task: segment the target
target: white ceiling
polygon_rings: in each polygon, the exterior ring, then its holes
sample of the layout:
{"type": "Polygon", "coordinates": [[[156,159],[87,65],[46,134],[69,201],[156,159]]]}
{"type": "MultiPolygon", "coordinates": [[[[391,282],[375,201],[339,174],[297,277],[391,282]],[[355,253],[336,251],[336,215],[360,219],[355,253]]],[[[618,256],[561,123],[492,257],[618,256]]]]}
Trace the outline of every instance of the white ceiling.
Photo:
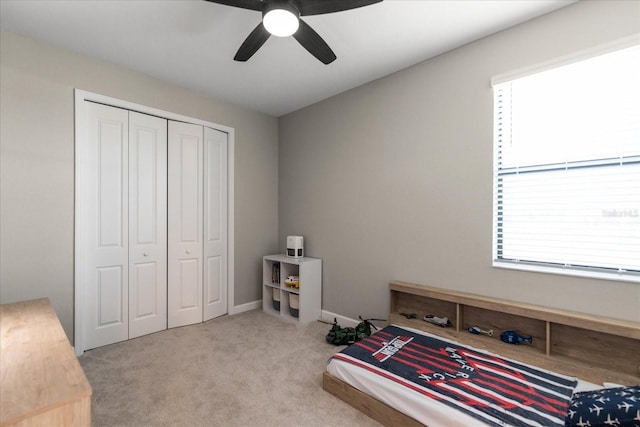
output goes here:
{"type": "Polygon", "coordinates": [[[3,29],[123,66],[196,91],[277,117],[389,74],[480,38],[571,4],[574,0],[389,0],[370,6],[337,13],[302,18],[318,32],[336,53],[338,59],[327,66],[319,62],[292,38],[271,37],[247,63],[237,62],[232,59],[242,42],[261,20],[261,13],[197,0],[158,0],[154,1],[98,0],[0,0],[0,25],[3,29]]]}

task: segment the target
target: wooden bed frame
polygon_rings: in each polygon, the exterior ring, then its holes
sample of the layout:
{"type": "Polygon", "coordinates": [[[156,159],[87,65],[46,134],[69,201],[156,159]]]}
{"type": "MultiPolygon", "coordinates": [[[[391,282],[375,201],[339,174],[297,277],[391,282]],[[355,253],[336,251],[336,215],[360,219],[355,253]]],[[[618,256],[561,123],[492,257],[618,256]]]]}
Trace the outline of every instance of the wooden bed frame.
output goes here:
{"type": "MultiPolygon", "coordinates": [[[[388,284],[391,294],[389,323],[418,329],[516,360],[567,375],[574,376],[598,384],[606,382],[625,385],[640,385],[640,323],[521,303],[404,282],[395,281],[388,284]],[[500,331],[517,330],[524,334],[533,336],[533,345],[508,345],[499,340],[500,331]],[[450,328],[442,328],[420,320],[426,314],[448,317],[452,323],[450,328]],[[496,331],[493,337],[470,334],[467,330],[471,325],[496,331]],[[407,319],[399,313],[416,313],[417,319],[407,319]]],[[[422,426],[419,422],[325,372],[323,376],[323,389],[339,398],[385,426],[422,426]]]]}

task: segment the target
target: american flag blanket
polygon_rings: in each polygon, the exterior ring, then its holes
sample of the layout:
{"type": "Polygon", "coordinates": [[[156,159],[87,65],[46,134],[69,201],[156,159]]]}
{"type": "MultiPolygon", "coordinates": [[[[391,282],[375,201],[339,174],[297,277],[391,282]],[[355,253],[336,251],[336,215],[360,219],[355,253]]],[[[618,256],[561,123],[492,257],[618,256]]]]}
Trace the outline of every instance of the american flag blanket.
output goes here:
{"type": "Polygon", "coordinates": [[[577,380],[497,356],[486,352],[394,326],[387,326],[371,336],[353,344],[332,358],[351,363],[410,388],[417,392],[464,412],[491,426],[563,426],[577,380]]]}

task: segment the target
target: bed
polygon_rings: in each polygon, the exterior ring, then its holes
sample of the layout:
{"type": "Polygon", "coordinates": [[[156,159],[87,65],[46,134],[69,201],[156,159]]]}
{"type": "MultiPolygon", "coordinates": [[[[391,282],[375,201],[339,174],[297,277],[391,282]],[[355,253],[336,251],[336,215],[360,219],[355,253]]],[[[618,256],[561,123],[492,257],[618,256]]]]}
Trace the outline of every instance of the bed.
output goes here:
{"type": "MultiPolygon", "coordinates": [[[[576,425],[587,425],[585,416],[607,415],[601,402],[614,402],[605,410],[613,411],[612,425],[622,425],[623,415],[630,420],[630,426],[640,425],[640,387],[621,387],[640,384],[640,324],[546,308],[401,282],[391,282],[390,287],[391,296],[390,325],[360,345],[349,347],[332,358],[323,377],[323,388],[385,425],[442,427],[500,425],[563,425],[565,415],[571,414],[576,425]],[[400,349],[414,351],[419,347],[429,347],[443,355],[438,363],[457,361],[461,353],[478,368],[477,360],[486,365],[496,357],[514,364],[518,370],[532,368],[536,376],[550,374],[565,387],[565,391],[552,390],[553,402],[561,404],[549,413],[539,410],[547,408],[549,395],[541,396],[533,415],[525,413],[532,402],[530,385],[524,385],[523,408],[517,409],[514,403],[499,397],[502,407],[493,401],[485,405],[457,406],[460,402],[446,402],[452,393],[465,398],[459,400],[469,402],[469,391],[478,385],[466,384],[463,391],[450,389],[453,383],[464,383],[466,379],[454,378],[458,372],[468,372],[464,361],[454,370],[412,367],[413,371],[423,374],[422,384],[401,379],[396,371],[376,372],[381,366],[370,366],[371,360],[361,361],[356,353],[368,354],[370,359],[390,356],[400,349]],[[491,337],[470,334],[466,329],[476,325],[500,331],[513,326],[534,336],[533,344],[509,345],[497,339],[498,333],[491,337]],[[428,313],[450,317],[452,326],[444,328],[422,321],[422,316],[428,313]],[[434,389],[424,388],[425,383],[434,380],[434,374],[451,376],[445,381],[434,389]],[[490,407],[489,415],[475,412],[481,406],[490,407]],[[408,319],[399,313],[416,313],[416,319],[408,319]],[[638,407],[637,421],[633,421],[636,399],[638,407]],[[627,411],[616,419],[617,411],[627,411]],[[609,395],[602,398],[601,390],[609,395]],[[447,353],[446,348],[457,348],[447,353]]],[[[480,401],[485,402],[496,391],[480,389],[480,401]]],[[[413,361],[424,357],[405,352],[400,359],[413,361]]],[[[491,385],[492,380],[484,378],[484,385],[491,385]]],[[[502,392],[507,387],[498,387],[502,392]]]]}

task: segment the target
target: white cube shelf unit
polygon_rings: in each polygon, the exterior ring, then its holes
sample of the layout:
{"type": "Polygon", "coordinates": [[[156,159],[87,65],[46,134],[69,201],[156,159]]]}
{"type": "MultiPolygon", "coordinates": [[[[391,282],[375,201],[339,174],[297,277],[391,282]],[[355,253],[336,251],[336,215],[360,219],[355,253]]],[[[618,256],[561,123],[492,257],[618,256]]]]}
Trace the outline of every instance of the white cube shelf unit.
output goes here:
{"type": "Polygon", "coordinates": [[[309,257],[295,258],[284,255],[271,255],[263,257],[263,308],[265,312],[302,323],[306,323],[318,320],[321,316],[322,288],[322,259],[309,257]],[[299,287],[290,286],[286,283],[288,276],[297,276],[299,280],[299,287]]]}

